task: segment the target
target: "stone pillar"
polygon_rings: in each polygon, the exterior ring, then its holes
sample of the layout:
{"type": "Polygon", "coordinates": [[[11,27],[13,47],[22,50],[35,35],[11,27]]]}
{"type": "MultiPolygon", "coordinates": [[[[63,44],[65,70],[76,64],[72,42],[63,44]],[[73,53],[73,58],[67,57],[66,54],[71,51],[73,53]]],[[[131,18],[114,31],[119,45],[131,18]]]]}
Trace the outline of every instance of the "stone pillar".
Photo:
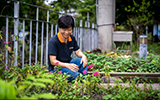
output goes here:
{"type": "Polygon", "coordinates": [[[112,48],[112,43],[113,37],[112,39],[113,35],[112,37],[113,30],[113,26],[115,22],[115,4],[116,0],[98,0],[98,13],[97,11],[98,15],[97,13],[98,23],[97,22],[98,26],[98,30],[99,36],[98,44],[98,48],[105,51],[110,51],[112,48]]]}

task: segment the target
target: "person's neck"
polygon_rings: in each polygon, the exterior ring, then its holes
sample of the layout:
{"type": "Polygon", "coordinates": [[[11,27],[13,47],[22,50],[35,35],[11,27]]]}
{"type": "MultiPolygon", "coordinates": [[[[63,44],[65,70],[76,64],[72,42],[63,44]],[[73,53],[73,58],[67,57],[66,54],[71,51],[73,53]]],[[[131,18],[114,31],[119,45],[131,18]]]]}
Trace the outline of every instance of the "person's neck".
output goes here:
{"type": "Polygon", "coordinates": [[[66,44],[68,39],[66,39],[60,34],[61,37],[66,44]]]}

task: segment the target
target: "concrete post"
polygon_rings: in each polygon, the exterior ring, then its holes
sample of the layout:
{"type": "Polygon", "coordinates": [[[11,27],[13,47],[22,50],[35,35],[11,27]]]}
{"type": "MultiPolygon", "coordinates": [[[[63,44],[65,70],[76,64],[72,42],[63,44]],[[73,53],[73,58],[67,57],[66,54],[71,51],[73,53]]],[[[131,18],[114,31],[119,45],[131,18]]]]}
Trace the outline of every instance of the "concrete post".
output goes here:
{"type": "Polygon", "coordinates": [[[98,0],[98,17],[97,15],[98,21],[98,31],[99,35],[98,48],[102,50],[109,51],[112,49],[112,38],[113,26],[115,22],[115,0],[98,0]]]}
{"type": "Polygon", "coordinates": [[[145,57],[143,58],[147,57],[147,35],[140,35],[140,39],[139,52],[139,58],[145,57]]]}

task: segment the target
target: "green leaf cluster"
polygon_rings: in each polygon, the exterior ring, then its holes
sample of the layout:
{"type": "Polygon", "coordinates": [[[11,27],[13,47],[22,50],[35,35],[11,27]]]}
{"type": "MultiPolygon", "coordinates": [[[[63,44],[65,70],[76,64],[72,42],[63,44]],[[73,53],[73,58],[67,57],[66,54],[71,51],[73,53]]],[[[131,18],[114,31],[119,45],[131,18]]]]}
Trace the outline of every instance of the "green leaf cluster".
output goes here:
{"type": "Polygon", "coordinates": [[[90,64],[94,64],[95,66],[89,69],[91,71],[106,72],[106,68],[111,72],[152,72],[150,73],[160,72],[160,57],[159,55],[155,55],[151,53],[144,59],[132,57],[132,56],[128,58],[122,58],[121,55],[115,53],[115,55],[110,55],[106,56],[103,54],[98,55],[93,53],[85,53],[86,57],[87,55],[88,61],[89,66],[90,64]]]}
{"type": "Polygon", "coordinates": [[[141,3],[134,2],[136,1],[134,0],[133,1],[133,6],[129,5],[127,6],[129,7],[125,7],[125,11],[129,13],[127,16],[128,17],[127,24],[128,25],[132,27],[133,27],[134,33],[135,35],[134,40],[135,42],[135,39],[137,44],[138,42],[139,35],[145,34],[146,25],[151,24],[153,22],[154,16],[153,18],[154,12],[149,10],[149,8],[153,5],[150,5],[156,3],[153,1],[142,0],[141,3]]]}
{"type": "Polygon", "coordinates": [[[13,85],[12,87],[12,83],[5,82],[4,80],[0,79],[0,87],[1,85],[0,92],[0,99],[17,99],[16,94],[17,96],[17,91],[15,89],[13,85]]]}
{"type": "MultiPolygon", "coordinates": [[[[113,87],[108,86],[107,89],[103,87],[99,87],[102,82],[101,77],[100,75],[86,74],[85,76],[81,74],[74,80],[70,83],[68,83],[67,79],[68,75],[66,74],[58,74],[57,72],[53,73],[49,73],[47,70],[47,66],[42,66],[39,64],[34,64],[30,66],[26,64],[24,68],[21,68],[23,69],[16,67],[11,67],[7,70],[4,69],[5,66],[1,66],[3,67],[1,72],[3,72],[4,76],[0,76],[2,79],[6,81],[7,82],[1,82],[0,80],[0,85],[4,87],[5,87],[5,85],[9,83],[10,85],[11,86],[8,85],[6,86],[7,90],[12,91],[7,93],[12,93],[12,98],[15,97],[18,99],[95,99],[95,95],[99,95],[99,94],[103,95],[103,99],[109,98],[112,99],[127,99],[128,96],[131,99],[137,99],[135,98],[142,99],[149,98],[151,97],[155,99],[159,99],[159,91],[155,90],[154,91],[151,87],[147,92],[142,89],[135,87],[135,84],[130,84],[130,87],[121,87],[120,85],[116,85],[116,84],[120,83],[118,79],[116,79],[116,83],[115,86],[113,87]],[[141,95],[143,94],[145,96],[136,97],[132,96],[134,90],[135,91],[139,92],[133,95],[141,95]],[[12,90],[10,87],[13,87],[12,90]],[[17,74],[13,73],[16,72],[17,74]]],[[[95,54],[90,53],[88,62],[91,60],[98,58],[98,60],[103,62],[104,64],[106,58],[111,59],[103,54],[99,57],[95,54]]],[[[151,60],[152,64],[160,64],[155,61],[156,59],[160,59],[156,57],[158,56],[150,55],[155,57],[151,60]]],[[[5,89],[4,88],[0,88],[0,92],[2,92],[2,96],[0,96],[0,97],[4,97],[5,91],[4,93],[5,89]]],[[[95,69],[94,72],[98,72],[100,71],[95,69]]],[[[103,70],[108,71],[107,67],[103,70]]],[[[119,59],[118,60],[119,62],[123,62],[119,59]]],[[[110,64],[112,65],[112,61],[110,64]]]]}

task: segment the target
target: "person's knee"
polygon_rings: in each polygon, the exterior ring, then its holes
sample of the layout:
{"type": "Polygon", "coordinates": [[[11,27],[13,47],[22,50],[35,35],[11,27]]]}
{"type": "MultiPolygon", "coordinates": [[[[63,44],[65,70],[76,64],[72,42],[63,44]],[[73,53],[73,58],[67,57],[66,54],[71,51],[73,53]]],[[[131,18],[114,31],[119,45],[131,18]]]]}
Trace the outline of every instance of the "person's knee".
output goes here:
{"type": "Polygon", "coordinates": [[[80,62],[82,58],[77,58],[79,62],[80,62]]]}
{"type": "Polygon", "coordinates": [[[71,60],[70,63],[73,63],[79,65],[81,61],[81,58],[75,58],[71,60]]]}
{"type": "Polygon", "coordinates": [[[79,75],[77,71],[75,72],[74,73],[73,75],[72,73],[72,78],[74,79],[79,75]]]}

